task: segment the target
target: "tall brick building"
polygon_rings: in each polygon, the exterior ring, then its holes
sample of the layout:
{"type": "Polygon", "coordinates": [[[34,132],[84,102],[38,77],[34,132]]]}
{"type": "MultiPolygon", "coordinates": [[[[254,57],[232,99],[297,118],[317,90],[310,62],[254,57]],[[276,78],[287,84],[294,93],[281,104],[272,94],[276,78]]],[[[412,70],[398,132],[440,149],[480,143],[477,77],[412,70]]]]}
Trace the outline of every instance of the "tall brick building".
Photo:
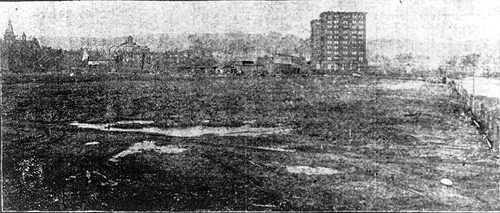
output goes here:
{"type": "Polygon", "coordinates": [[[366,54],[366,12],[334,12],[330,11],[321,13],[319,19],[311,20],[311,46],[312,52],[311,63],[312,69],[330,72],[341,70],[358,70],[367,65],[366,54]]]}

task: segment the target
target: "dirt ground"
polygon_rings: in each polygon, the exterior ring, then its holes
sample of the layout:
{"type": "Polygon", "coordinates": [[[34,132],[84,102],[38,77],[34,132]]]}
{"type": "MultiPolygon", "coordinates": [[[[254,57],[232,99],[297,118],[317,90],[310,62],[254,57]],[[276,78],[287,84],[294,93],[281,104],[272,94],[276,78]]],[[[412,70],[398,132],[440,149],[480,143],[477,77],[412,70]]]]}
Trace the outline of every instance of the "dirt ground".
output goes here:
{"type": "Polygon", "coordinates": [[[2,83],[3,210],[278,210],[413,210],[417,211],[500,210],[500,176],[498,150],[491,151],[472,123],[462,103],[449,86],[419,81],[369,78],[334,77],[284,78],[240,78],[181,79],[157,78],[100,81],[79,79],[32,83],[2,83]],[[107,131],[108,123],[117,123],[115,128],[146,129],[187,129],[198,126],[249,129],[277,128],[291,130],[277,134],[247,135],[202,134],[191,137],[178,137],[144,131],[107,131]],[[81,128],[71,124],[76,122],[100,125],[104,128],[81,128]],[[452,180],[452,186],[442,185],[441,179],[452,180]],[[132,123],[136,120],[152,122],[132,123]]]}

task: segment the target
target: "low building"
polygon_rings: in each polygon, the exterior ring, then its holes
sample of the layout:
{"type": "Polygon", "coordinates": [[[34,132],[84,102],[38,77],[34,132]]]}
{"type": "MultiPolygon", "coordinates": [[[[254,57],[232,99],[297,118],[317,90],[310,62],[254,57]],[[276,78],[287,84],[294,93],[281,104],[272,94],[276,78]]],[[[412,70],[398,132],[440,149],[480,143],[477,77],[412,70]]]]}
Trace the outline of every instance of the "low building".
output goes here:
{"type": "Polygon", "coordinates": [[[266,70],[270,73],[275,74],[299,74],[304,71],[305,59],[298,57],[289,55],[281,54],[275,54],[271,56],[258,57],[257,64],[264,66],[266,70]]]}
{"type": "Polygon", "coordinates": [[[166,69],[176,70],[182,72],[186,72],[186,71],[196,73],[200,72],[205,73],[213,70],[217,63],[213,56],[210,53],[192,49],[185,50],[176,50],[168,51],[163,54],[163,59],[166,69]]]}
{"type": "Polygon", "coordinates": [[[238,75],[250,75],[250,76],[263,74],[262,73],[266,70],[264,66],[260,64],[256,64],[253,60],[245,59],[247,60],[240,60],[231,62],[223,68],[225,69],[227,73],[238,75]]]}
{"type": "Polygon", "coordinates": [[[116,69],[121,70],[121,69],[142,70],[146,67],[144,66],[149,63],[149,57],[147,57],[150,52],[149,48],[146,46],[141,46],[135,43],[132,36],[129,36],[123,44],[116,46],[111,47],[109,51],[115,61],[116,69]]]}

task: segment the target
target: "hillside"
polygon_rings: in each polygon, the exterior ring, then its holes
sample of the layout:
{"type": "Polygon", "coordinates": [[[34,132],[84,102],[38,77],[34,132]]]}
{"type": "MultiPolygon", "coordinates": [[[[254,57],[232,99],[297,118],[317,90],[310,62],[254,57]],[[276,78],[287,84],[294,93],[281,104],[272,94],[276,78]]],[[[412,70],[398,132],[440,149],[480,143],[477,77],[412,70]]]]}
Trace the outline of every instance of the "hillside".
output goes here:
{"type": "MultiPolygon", "coordinates": [[[[311,54],[311,50],[309,46],[309,39],[304,39],[293,35],[289,35],[273,32],[265,34],[252,34],[241,32],[232,32],[234,33],[196,34],[161,34],[133,35],[134,39],[139,45],[143,45],[149,47],[152,51],[159,52],[174,50],[183,50],[191,48],[196,48],[232,57],[248,57],[253,58],[260,56],[278,53],[302,56],[309,60],[311,54]]],[[[488,40],[479,40],[462,42],[456,41],[442,42],[432,41],[424,41],[400,39],[369,39],[367,42],[367,54],[369,61],[378,55],[393,58],[399,54],[411,53],[415,55],[428,56],[434,60],[441,61],[454,55],[464,55],[475,53],[494,55],[498,55],[499,51],[498,45],[492,45],[488,40]]],[[[122,44],[126,37],[102,38],[76,37],[41,37],[39,40],[42,45],[56,48],[77,50],[81,48],[85,48],[93,50],[108,51],[111,46],[122,44]]]]}
{"type": "MultiPolygon", "coordinates": [[[[275,53],[280,53],[300,56],[309,57],[310,51],[307,41],[296,36],[292,35],[285,35],[273,32],[266,34],[251,34],[239,32],[234,33],[214,34],[179,34],[175,35],[161,34],[137,35],[133,35],[135,41],[140,45],[149,47],[152,51],[159,52],[167,51],[177,49],[181,50],[191,48],[201,48],[210,51],[225,54],[246,56],[251,55],[263,55],[275,53]]],[[[124,37],[106,38],[68,37],[41,37],[40,41],[42,45],[49,46],[56,48],[77,50],[83,48],[103,50],[108,50],[110,46],[122,44],[125,39],[124,37]]]]}

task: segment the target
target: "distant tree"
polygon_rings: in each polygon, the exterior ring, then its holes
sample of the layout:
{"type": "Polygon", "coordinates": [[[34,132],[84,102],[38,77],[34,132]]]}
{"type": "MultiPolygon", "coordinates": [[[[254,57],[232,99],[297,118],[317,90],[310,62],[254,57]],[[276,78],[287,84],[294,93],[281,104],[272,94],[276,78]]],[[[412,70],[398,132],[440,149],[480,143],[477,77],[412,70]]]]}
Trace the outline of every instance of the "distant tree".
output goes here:
{"type": "Polygon", "coordinates": [[[61,69],[61,62],[63,61],[64,55],[62,49],[54,49],[50,47],[43,47],[41,51],[42,52],[40,58],[38,62],[39,63],[39,67],[37,67],[37,71],[45,72],[54,71],[60,71],[61,69]]]}
{"type": "Polygon", "coordinates": [[[414,57],[411,53],[408,53],[404,54],[399,54],[395,56],[395,59],[400,63],[406,63],[411,62],[414,58],[414,57]]]}
{"type": "Polygon", "coordinates": [[[462,58],[462,65],[466,67],[472,66],[472,71],[474,72],[478,64],[480,58],[480,54],[479,54],[473,53],[475,54],[469,54],[462,58]]]}
{"type": "Polygon", "coordinates": [[[474,67],[478,65],[477,63],[478,63],[480,56],[480,54],[469,54],[471,55],[467,55],[463,58],[463,62],[461,62],[465,65],[469,65],[474,66],[474,67]]]}
{"type": "Polygon", "coordinates": [[[32,43],[34,48],[38,48],[39,50],[40,46],[39,42],[35,37],[32,39],[32,43]]]}
{"type": "Polygon", "coordinates": [[[446,65],[451,66],[449,67],[453,67],[457,66],[457,65],[459,61],[459,57],[457,56],[452,56],[450,59],[446,60],[446,65]]]}

